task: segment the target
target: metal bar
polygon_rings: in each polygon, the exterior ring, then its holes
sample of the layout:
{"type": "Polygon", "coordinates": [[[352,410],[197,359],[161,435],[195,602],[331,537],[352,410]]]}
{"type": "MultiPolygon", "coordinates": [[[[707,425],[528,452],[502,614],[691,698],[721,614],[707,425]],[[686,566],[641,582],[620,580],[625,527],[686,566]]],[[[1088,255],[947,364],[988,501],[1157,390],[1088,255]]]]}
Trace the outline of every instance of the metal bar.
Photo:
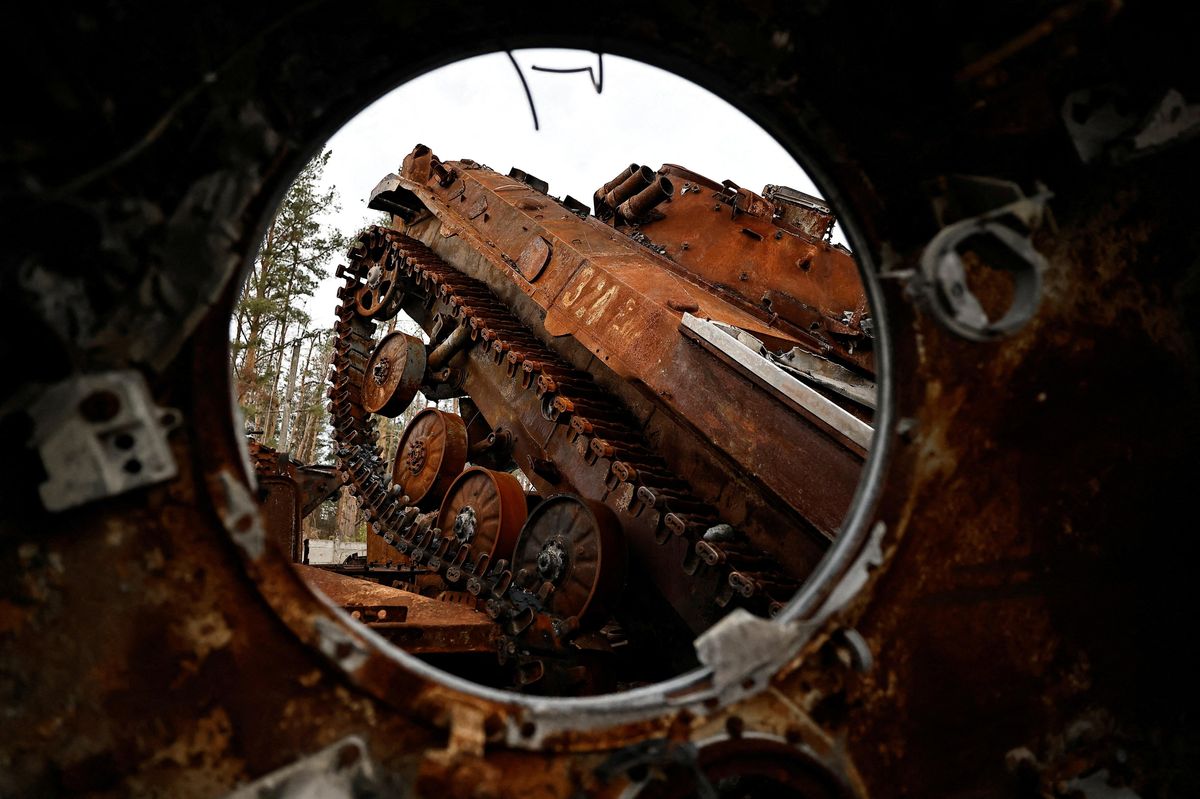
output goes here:
{"type": "Polygon", "coordinates": [[[684,313],[680,328],[725,355],[759,382],[772,389],[827,428],[865,452],[870,443],[874,428],[855,417],[713,324],[688,313],[684,313]]]}

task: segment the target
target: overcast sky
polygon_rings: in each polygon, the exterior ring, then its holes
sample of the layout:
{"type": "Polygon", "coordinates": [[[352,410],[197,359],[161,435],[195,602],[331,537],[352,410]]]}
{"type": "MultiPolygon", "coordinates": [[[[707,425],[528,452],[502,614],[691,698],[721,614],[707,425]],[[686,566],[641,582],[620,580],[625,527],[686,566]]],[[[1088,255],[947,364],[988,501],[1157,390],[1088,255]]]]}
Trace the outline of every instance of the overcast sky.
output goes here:
{"type": "MultiPolygon", "coordinates": [[[[755,123],[720,98],[676,75],[629,59],[604,56],[603,91],[598,94],[587,74],[557,74],[534,71],[532,65],[556,68],[597,67],[597,54],[585,51],[539,49],[514,51],[532,93],[541,129],[535,133],[527,99],[515,70],[503,52],[460,61],[410,81],[385,95],[346,124],[327,144],[333,152],[324,179],[340,192],[341,212],[329,220],[350,235],[378,214],[366,208],[368,193],[384,175],[397,171],[403,158],[418,143],[426,144],[443,160],[470,158],[505,174],[514,165],[548,182],[553,196],[569,194],[590,205],[593,192],[633,161],[656,169],[665,163],[678,164],[717,181],[727,179],[758,193],[767,183],[782,184],[815,195],[813,183],[789,154],[755,123]]],[[[330,277],[309,302],[307,309],[317,323],[332,322],[337,281],[330,277]]]]}

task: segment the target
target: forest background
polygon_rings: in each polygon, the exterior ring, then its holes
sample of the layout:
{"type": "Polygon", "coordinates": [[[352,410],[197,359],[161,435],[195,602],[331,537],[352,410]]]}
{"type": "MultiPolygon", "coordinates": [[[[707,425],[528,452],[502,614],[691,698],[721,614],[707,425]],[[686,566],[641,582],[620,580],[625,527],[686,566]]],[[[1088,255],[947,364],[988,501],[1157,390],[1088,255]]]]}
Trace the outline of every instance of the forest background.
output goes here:
{"type": "MultiPolygon", "coordinates": [[[[358,233],[372,224],[391,226],[389,214],[365,218],[351,230],[341,230],[328,222],[341,209],[337,186],[323,186],[324,172],[333,151],[325,150],[305,166],[289,189],[268,228],[241,291],[230,326],[230,356],[237,401],[245,421],[247,437],[291,456],[303,464],[334,462],[329,414],[325,398],[333,352],[333,335],[326,319],[315,321],[304,307],[319,285],[342,262],[358,233]]],[[[366,527],[351,493],[343,490],[336,502],[328,502],[304,521],[304,537],[365,541],[366,527]]],[[[378,420],[385,459],[392,460],[407,421],[427,405],[421,396],[397,418],[378,420]]],[[[411,319],[399,314],[376,331],[379,338],[398,329],[420,337],[421,331],[411,319]]]]}

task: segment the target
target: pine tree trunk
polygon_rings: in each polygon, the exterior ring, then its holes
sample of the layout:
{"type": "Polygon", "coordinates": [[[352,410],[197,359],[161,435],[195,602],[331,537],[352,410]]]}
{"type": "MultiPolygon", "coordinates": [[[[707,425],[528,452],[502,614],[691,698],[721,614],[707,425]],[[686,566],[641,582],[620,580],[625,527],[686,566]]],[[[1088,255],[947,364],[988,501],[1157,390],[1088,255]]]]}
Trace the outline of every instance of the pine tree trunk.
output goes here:
{"type": "Polygon", "coordinates": [[[305,412],[304,417],[304,427],[299,439],[296,449],[298,459],[307,464],[313,462],[313,442],[315,426],[315,420],[316,414],[310,410],[305,412]]]}
{"type": "Polygon", "coordinates": [[[266,407],[265,423],[263,427],[264,433],[263,440],[272,446],[277,446],[276,426],[277,416],[277,401],[279,394],[279,385],[282,362],[282,352],[281,341],[285,334],[282,325],[277,325],[275,338],[272,347],[274,361],[271,372],[271,385],[269,391],[264,388],[262,397],[266,407]]]}
{"type": "Polygon", "coordinates": [[[335,540],[351,540],[355,536],[358,511],[358,503],[348,490],[343,490],[339,498],[335,520],[335,540]]]}

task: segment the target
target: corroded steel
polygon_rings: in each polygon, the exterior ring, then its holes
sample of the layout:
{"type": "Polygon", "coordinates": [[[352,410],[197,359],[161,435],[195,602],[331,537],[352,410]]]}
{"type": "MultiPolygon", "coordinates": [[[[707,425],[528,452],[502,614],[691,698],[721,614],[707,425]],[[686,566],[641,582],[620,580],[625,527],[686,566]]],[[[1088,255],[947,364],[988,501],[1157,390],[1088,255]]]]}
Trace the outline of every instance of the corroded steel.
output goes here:
{"type": "Polygon", "coordinates": [[[396,456],[391,469],[392,480],[413,503],[425,510],[434,510],[439,506],[446,492],[466,463],[467,451],[467,437],[465,425],[457,415],[434,408],[427,408],[416,415],[406,427],[397,446],[396,456]]]}
{"type": "MultiPolygon", "coordinates": [[[[314,595],[263,537],[226,386],[230,309],[271,207],[303,162],[354,109],[434,65],[507,44],[579,44],[578,7],[560,3],[511,8],[448,0],[429,13],[403,12],[382,1],[271,14],[247,4],[219,9],[26,6],[5,52],[21,67],[11,88],[21,108],[2,129],[9,237],[0,300],[26,346],[7,349],[0,574],[0,685],[4,693],[0,788],[7,796],[148,795],[219,797],[356,734],[387,783],[377,793],[443,797],[628,796],[648,787],[691,786],[707,764],[785,766],[811,767],[818,789],[833,783],[852,796],[1197,796],[1197,692],[1180,637],[1193,602],[1194,537],[1185,534],[1196,473],[1195,254],[1199,152],[1189,131],[1197,28],[1168,4],[981,4],[963,14],[942,4],[765,6],[759,3],[613,4],[588,15],[588,46],[653,60],[733,100],[807,161],[835,196],[872,285],[879,362],[894,378],[880,396],[877,486],[787,623],[770,627],[790,639],[744,694],[715,694],[707,676],[570,706],[452,684],[395,653],[314,595]],[[1049,264],[1039,314],[1014,336],[979,346],[949,333],[915,302],[908,281],[938,227],[923,187],[962,172],[1051,187],[1053,223],[1034,238],[1049,264]],[[182,424],[168,439],[180,471],[175,480],[56,514],[38,504],[36,454],[24,445],[20,398],[73,369],[143,369],[156,401],[180,409],[182,424]],[[861,572],[859,525],[883,530],[861,572]],[[812,608],[836,598],[841,610],[813,627],[812,608]]],[[[665,119],[697,136],[722,135],[708,125],[665,119]]]]}
{"type": "MultiPolygon", "coordinates": [[[[728,292],[722,293],[653,250],[595,219],[581,219],[536,189],[469,162],[455,162],[456,181],[444,187],[429,165],[436,157],[427,151],[406,157],[400,181],[431,210],[403,229],[498,294],[517,312],[520,297],[529,297],[544,313],[544,322],[524,314],[522,322],[541,329],[555,347],[567,336],[583,345],[596,360],[591,370],[613,375],[616,380],[635,382],[649,398],[647,413],[657,406],[684,420],[707,449],[714,447],[752,476],[748,505],[789,507],[821,535],[834,537],[857,484],[862,454],[834,440],[772,393],[733,373],[680,333],[683,315],[688,312],[740,328],[781,350],[805,345],[832,355],[803,330],[793,336],[773,325],[770,317],[728,292]],[[519,257],[531,241],[549,242],[550,260],[533,279],[521,269],[519,257]],[[461,211],[479,196],[487,199],[489,214],[469,220],[461,211]]],[[[770,239],[769,245],[793,253],[809,253],[814,245],[789,232],[787,239],[770,239]]],[[[778,229],[770,221],[717,219],[736,234],[744,225],[759,224],[778,229]]],[[[844,255],[847,278],[853,277],[854,264],[844,255]]],[[[866,307],[860,282],[854,303],[866,307]]],[[[767,545],[766,524],[755,544],[767,545]]],[[[807,278],[792,264],[801,288],[807,278]]],[[[683,447],[662,447],[663,453],[682,452],[683,447]]],[[[714,225],[689,218],[691,226],[714,225]]],[[[675,471],[692,466],[671,464],[675,471]]]]}
{"type": "MultiPolygon", "coordinates": [[[[630,546],[660,565],[652,569],[655,580],[669,579],[662,565],[685,570],[693,578],[680,584],[660,586],[679,612],[696,620],[699,629],[713,616],[697,606],[696,586],[708,585],[709,596],[722,606],[729,601],[731,587],[726,578],[742,564],[751,564],[735,582],[757,586],[748,592],[779,607],[795,580],[766,562],[751,548],[734,541],[717,545],[723,552],[716,586],[706,569],[697,575],[698,561],[692,548],[706,529],[721,522],[711,505],[692,495],[686,483],[675,476],[626,410],[594,383],[590,374],[573,368],[523,327],[481,284],[445,265],[419,243],[394,233],[375,229],[366,238],[386,237],[406,252],[412,281],[409,290],[439,297],[434,309],[445,307],[444,315],[472,328],[476,344],[470,352],[475,369],[467,369],[465,389],[479,400],[488,402],[489,391],[475,381],[509,386],[509,404],[522,394],[534,401],[535,417],[526,424],[546,426],[535,434],[530,427],[516,427],[518,441],[560,447],[560,455],[548,459],[556,465],[556,478],[574,474],[574,490],[598,500],[608,498],[644,530],[630,538],[630,546]]],[[[341,455],[347,472],[358,476],[351,486],[369,501],[382,533],[389,534],[390,519],[402,519],[413,525],[415,517],[387,508],[390,495],[371,472],[370,429],[355,424],[351,360],[338,360],[331,392],[335,431],[348,446],[341,455]]],[[[436,547],[438,531],[412,530],[436,547]]],[[[537,458],[530,453],[523,462],[537,478],[537,458]]],[[[339,352],[354,347],[352,336],[339,339],[339,352]]],[[[778,550],[788,549],[792,540],[769,542],[778,550]]],[[[402,447],[397,463],[408,457],[402,447]]]]}
{"type": "MultiPolygon", "coordinates": [[[[527,457],[532,477],[600,499],[610,493],[608,465],[614,453],[600,458],[594,453],[596,442],[619,447],[627,464],[638,464],[643,473],[628,472],[616,482],[624,485],[624,507],[639,533],[635,544],[669,602],[699,630],[715,619],[713,599],[726,603],[734,590],[732,584],[717,581],[738,563],[740,554],[718,569],[690,575],[680,567],[700,563],[690,547],[702,525],[704,506],[679,493],[683,484],[672,480],[646,444],[636,445],[636,425],[623,419],[618,402],[595,407],[607,425],[624,425],[622,439],[600,439],[592,427],[576,429],[566,423],[587,421],[580,413],[546,413],[569,396],[603,397],[603,392],[586,389],[591,376],[573,369],[529,334],[485,288],[444,264],[419,243],[390,231],[374,230],[356,253],[371,251],[377,238],[388,238],[404,252],[409,284],[405,289],[415,297],[439,297],[432,304],[421,300],[422,319],[450,318],[472,330],[472,345],[455,361],[464,371],[464,389],[477,400],[495,408],[492,391],[504,386],[509,405],[526,403],[529,410],[512,428],[517,457],[527,457]],[[556,464],[553,477],[538,474],[538,460],[556,464]],[[552,445],[554,454],[539,449],[540,459],[528,451],[533,442],[552,445]],[[648,501],[658,508],[642,512],[648,501]],[[519,363],[504,355],[522,355],[519,363]],[[671,525],[678,525],[681,533],[674,536],[671,525]]],[[[474,553],[471,545],[456,539],[449,517],[437,524],[409,508],[385,485],[369,419],[356,410],[355,351],[366,351],[370,322],[343,306],[340,314],[350,322],[340,328],[330,404],[341,462],[373,528],[402,554],[443,574],[450,585],[465,583],[472,592],[493,598],[488,610],[509,618],[516,633],[533,636],[528,646],[559,648],[558,636],[545,640],[542,625],[531,626],[525,615],[544,600],[537,585],[513,579],[511,543],[504,552],[474,553]]],[[[753,592],[756,603],[779,602],[783,577],[753,592]]],[[[353,293],[358,255],[345,270],[344,297],[353,293]]],[[[408,462],[403,442],[396,463],[408,462]]],[[[576,629],[563,627],[559,635],[570,637],[576,629]]]]}
{"type": "Polygon", "coordinates": [[[255,440],[249,443],[251,459],[262,491],[263,522],[268,535],[293,562],[300,562],[303,555],[301,520],[315,511],[322,502],[337,496],[343,481],[332,466],[300,464],[289,456],[255,440]]]}
{"type": "Polygon", "coordinates": [[[511,556],[527,512],[525,494],[519,482],[510,474],[476,467],[472,467],[460,474],[445,492],[437,519],[438,527],[452,539],[454,544],[465,544],[476,557],[485,556],[492,560],[511,556]]]}
{"type": "Polygon", "coordinates": [[[375,632],[415,654],[493,652],[499,632],[497,626],[472,606],[425,597],[410,591],[401,590],[311,566],[297,565],[297,569],[306,584],[319,591],[375,632]]]}
{"type": "Polygon", "coordinates": [[[383,338],[372,351],[365,368],[363,383],[363,406],[366,411],[392,417],[399,415],[415,398],[426,368],[426,353],[421,341],[405,333],[398,331],[383,338]]]}
{"type": "Polygon", "coordinates": [[[360,314],[387,318],[395,314],[401,294],[395,280],[399,266],[396,255],[386,244],[382,243],[379,247],[364,254],[369,264],[366,277],[362,285],[355,294],[355,306],[360,314]]]}
{"type": "Polygon", "coordinates": [[[518,571],[524,569],[555,586],[548,609],[562,619],[573,618],[585,625],[593,618],[603,619],[625,577],[626,546],[618,519],[611,509],[601,503],[588,501],[572,495],[559,495],[546,499],[533,510],[521,531],[520,538],[514,549],[513,567],[518,571]]]}
{"type": "Polygon", "coordinates": [[[874,369],[872,341],[869,334],[871,316],[856,263],[849,251],[784,220],[784,204],[770,201],[743,188],[729,189],[674,165],[664,166],[661,173],[672,177],[679,188],[655,219],[643,221],[635,230],[665,249],[662,255],[718,292],[754,309],[774,325],[803,342],[802,347],[824,354],[831,353],[871,373],[874,369]]]}

